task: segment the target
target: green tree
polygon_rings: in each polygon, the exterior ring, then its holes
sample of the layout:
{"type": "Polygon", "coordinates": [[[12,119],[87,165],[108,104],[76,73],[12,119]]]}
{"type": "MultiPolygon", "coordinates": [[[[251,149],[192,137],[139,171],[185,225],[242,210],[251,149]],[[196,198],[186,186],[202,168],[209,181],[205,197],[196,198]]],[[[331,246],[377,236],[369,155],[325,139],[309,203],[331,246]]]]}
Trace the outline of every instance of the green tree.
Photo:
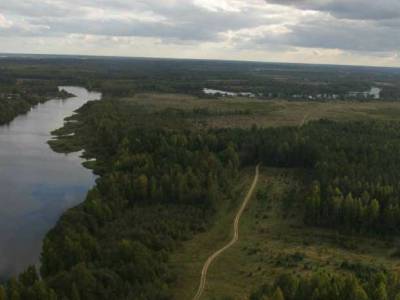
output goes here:
{"type": "Polygon", "coordinates": [[[138,195],[140,200],[146,200],[148,196],[148,191],[149,183],[148,179],[146,175],[143,174],[139,176],[136,181],[135,187],[137,190],[138,195]]]}
{"type": "Polygon", "coordinates": [[[296,277],[291,274],[286,273],[280,276],[277,280],[276,285],[280,287],[283,293],[286,300],[291,300],[295,299],[299,285],[299,281],[296,277]]]}
{"type": "Polygon", "coordinates": [[[29,297],[25,297],[30,300],[56,300],[57,298],[54,291],[50,289],[45,285],[44,281],[38,281],[29,289],[28,293],[29,297]]]}
{"type": "Polygon", "coordinates": [[[270,298],[270,300],[285,300],[284,294],[283,293],[280,287],[277,287],[274,292],[270,298]]]}
{"type": "Polygon", "coordinates": [[[367,222],[369,225],[370,226],[374,225],[378,220],[379,219],[380,207],[378,200],[374,199],[373,199],[370,204],[368,208],[367,219],[368,217],[367,222]]]}
{"type": "Polygon", "coordinates": [[[81,300],[81,299],[78,288],[77,287],[75,283],[73,283],[72,287],[71,296],[71,300],[81,300]]]}
{"type": "Polygon", "coordinates": [[[0,285],[0,300],[6,300],[6,292],[4,286],[0,285]]]}
{"type": "Polygon", "coordinates": [[[20,283],[26,287],[32,286],[35,282],[39,280],[37,272],[35,267],[33,266],[29,266],[26,271],[22,273],[19,275],[19,279],[20,283]]]}
{"type": "Polygon", "coordinates": [[[306,224],[319,224],[321,208],[321,199],[320,186],[319,182],[314,182],[310,193],[306,199],[305,206],[305,220],[304,220],[306,224]]]}
{"type": "Polygon", "coordinates": [[[388,297],[386,285],[385,283],[381,281],[378,285],[374,291],[374,295],[373,299],[376,300],[388,300],[388,297]]]}
{"type": "Polygon", "coordinates": [[[8,300],[22,300],[21,297],[22,288],[19,282],[14,278],[13,278],[9,280],[7,287],[7,296],[8,300]]]}
{"type": "Polygon", "coordinates": [[[356,300],[368,300],[368,296],[367,294],[361,285],[357,282],[352,286],[351,290],[350,297],[349,299],[356,300]]]}

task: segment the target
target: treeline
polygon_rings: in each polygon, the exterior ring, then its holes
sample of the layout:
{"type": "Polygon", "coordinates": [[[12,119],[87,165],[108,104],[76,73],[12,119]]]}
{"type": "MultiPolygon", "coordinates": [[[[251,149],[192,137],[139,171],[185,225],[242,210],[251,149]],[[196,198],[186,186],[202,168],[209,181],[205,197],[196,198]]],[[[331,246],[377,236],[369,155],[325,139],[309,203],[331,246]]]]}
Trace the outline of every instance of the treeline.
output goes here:
{"type": "Polygon", "coordinates": [[[26,113],[34,106],[39,103],[41,103],[53,98],[64,98],[70,96],[69,94],[58,90],[56,83],[52,81],[11,81],[13,80],[3,81],[0,80],[0,124],[5,124],[10,122],[18,115],[26,113]]]}
{"type": "Polygon", "coordinates": [[[298,276],[290,274],[284,274],[278,277],[273,284],[267,284],[262,286],[250,296],[250,300],[340,300],[396,300],[400,299],[400,278],[395,274],[380,273],[372,274],[364,279],[345,273],[341,274],[324,271],[320,271],[309,275],[298,276]]]}
{"type": "Polygon", "coordinates": [[[310,194],[305,200],[306,210],[305,219],[307,223],[361,232],[373,232],[385,234],[398,233],[400,222],[400,188],[398,184],[400,176],[400,158],[398,154],[400,150],[400,127],[399,123],[381,122],[360,122],[340,124],[332,122],[320,122],[310,128],[316,151],[320,153],[315,165],[315,182],[310,189],[310,194]]]}
{"type": "Polygon", "coordinates": [[[363,92],[376,85],[382,88],[382,99],[389,100],[398,100],[400,76],[399,70],[380,68],[366,68],[347,66],[313,66],[305,65],[245,62],[196,60],[152,59],[118,58],[72,57],[65,57],[53,58],[43,56],[39,58],[9,58],[1,60],[0,80],[24,78],[39,80],[55,80],[61,84],[80,85],[101,91],[105,96],[124,97],[143,92],[184,93],[205,97],[202,88],[209,88],[237,92],[249,92],[269,98],[304,100],[316,99],[325,100],[336,98],[347,100],[350,92],[363,92]]]}
{"type": "Polygon", "coordinates": [[[252,164],[261,161],[270,166],[303,168],[309,172],[314,181],[310,186],[308,195],[304,201],[305,212],[304,217],[306,223],[310,225],[326,226],[354,232],[373,232],[383,234],[397,233],[400,227],[400,188],[398,184],[400,176],[400,155],[400,124],[395,122],[374,122],[370,121],[341,123],[323,120],[314,122],[300,128],[253,129],[248,132],[237,130],[233,137],[236,141],[240,153],[242,164],[252,164]]]}

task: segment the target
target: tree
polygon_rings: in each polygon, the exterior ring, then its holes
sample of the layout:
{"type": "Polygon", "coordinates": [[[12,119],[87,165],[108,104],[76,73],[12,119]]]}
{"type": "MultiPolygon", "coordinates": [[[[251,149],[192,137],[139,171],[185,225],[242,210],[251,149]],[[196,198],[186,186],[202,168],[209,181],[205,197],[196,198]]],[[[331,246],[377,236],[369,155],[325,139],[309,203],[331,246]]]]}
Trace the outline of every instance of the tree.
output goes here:
{"type": "Polygon", "coordinates": [[[34,266],[29,266],[26,271],[20,274],[19,279],[20,283],[26,287],[32,286],[35,282],[39,280],[36,269],[34,266]]]}
{"type": "Polygon", "coordinates": [[[312,293],[311,299],[309,300],[322,300],[321,297],[321,293],[319,289],[320,288],[316,288],[312,293]]]}
{"type": "Polygon", "coordinates": [[[10,300],[21,300],[21,286],[19,282],[14,278],[13,278],[9,280],[7,287],[7,293],[8,297],[6,297],[10,300]]]}
{"type": "Polygon", "coordinates": [[[320,186],[319,182],[314,182],[309,195],[306,199],[305,208],[305,220],[304,220],[306,224],[319,224],[321,208],[321,199],[320,186]]]}
{"type": "Polygon", "coordinates": [[[386,285],[382,280],[378,285],[374,291],[374,295],[373,299],[376,300],[388,300],[387,289],[386,290],[386,285]]]}
{"type": "Polygon", "coordinates": [[[225,153],[225,163],[228,164],[229,162],[232,163],[234,169],[236,169],[239,165],[239,161],[240,163],[239,157],[235,149],[235,147],[233,143],[230,143],[226,149],[224,155],[225,153]]]}
{"type": "Polygon", "coordinates": [[[155,177],[153,175],[150,180],[150,195],[149,195],[152,200],[160,200],[157,198],[159,198],[157,185],[157,181],[155,177]]]}
{"type": "Polygon", "coordinates": [[[330,215],[332,225],[336,225],[341,223],[340,222],[343,217],[343,212],[341,211],[343,200],[344,202],[343,196],[339,188],[336,188],[333,196],[331,202],[331,210],[332,208],[331,217],[330,215]]]}
{"type": "Polygon", "coordinates": [[[29,297],[25,297],[30,300],[56,300],[57,298],[54,291],[50,289],[45,285],[44,281],[38,281],[29,289],[28,293],[29,297]]]}
{"type": "Polygon", "coordinates": [[[296,294],[299,286],[299,282],[298,278],[297,278],[291,274],[286,273],[280,276],[277,280],[276,285],[280,287],[283,293],[286,300],[290,300],[295,299],[296,294]]]}
{"type": "Polygon", "coordinates": [[[6,300],[6,293],[5,289],[1,284],[0,286],[0,300],[6,300]]]}
{"type": "Polygon", "coordinates": [[[136,193],[138,194],[140,200],[146,200],[148,196],[148,185],[149,185],[147,176],[143,174],[139,176],[136,181],[135,188],[137,189],[136,193]]]}
{"type": "Polygon", "coordinates": [[[351,193],[349,193],[346,197],[343,203],[343,207],[344,225],[347,227],[351,227],[354,221],[355,217],[355,210],[354,199],[351,193]]]}
{"type": "Polygon", "coordinates": [[[379,202],[375,199],[373,199],[370,204],[368,208],[367,219],[368,217],[367,222],[369,226],[373,226],[377,222],[379,218],[380,206],[379,202]]]}
{"type": "Polygon", "coordinates": [[[71,296],[71,300],[81,300],[79,292],[77,287],[75,283],[73,283],[72,287],[71,296]]]}
{"type": "Polygon", "coordinates": [[[271,297],[270,300],[285,300],[283,293],[280,287],[277,287],[275,290],[275,291],[271,297]]]}
{"type": "Polygon", "coordinates": [[[368,300],[368,296],[364,289],[363,288],[359,283],[355,281],[355,283],[352,287],[349,299],[356,300],[368,300]]]}

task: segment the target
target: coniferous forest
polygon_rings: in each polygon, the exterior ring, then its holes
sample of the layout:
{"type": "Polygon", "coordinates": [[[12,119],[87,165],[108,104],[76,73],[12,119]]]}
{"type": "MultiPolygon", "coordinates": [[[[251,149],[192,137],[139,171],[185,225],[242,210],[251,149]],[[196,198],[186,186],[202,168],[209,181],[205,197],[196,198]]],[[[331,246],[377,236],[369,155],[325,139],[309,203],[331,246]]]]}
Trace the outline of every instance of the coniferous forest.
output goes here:
{"type": "MultiPolygon", "coordinates": [[[[3,282],[0,288],[0,300],[95,300],[108,299],[163,300],[174,299],[173,290],[179,279],[178,270],[170,259],[185,243],[212,229],[223,206],[230,202],[233,207],[238,196],[234,191],[243,179],[243,172],[259,164],[266,169],[296,170],[302,174],[302,192],[290,195],[295,208],[287,214],[288,218],[300,218],[305,228],[326,230],[353,237],[363,237],[373,240],[393,241],[400,232],[400,157],[400,122],[388,119],[340,120],[317,119],[294,126],[208,126],[207,121],[213,118],[244,117],[255,114],[247,100],[237,108],[227,110],[199,107],[200,101],[214,101],[220,105],[232,105],[227,101],[216,98],[197,97],[188,110],[181,107],[155,109],[150,105],[131,103],[133,91],[115,74],[115,82],[102,80],[102,73],[97,70],[90,81],[82,81],[83,75],[77,73],[77,82],[104,91],[104,100],[87,103],[65,122],[64,126],[53,133],[58,137],[48,142],[54,151],[68,153],[83,150],[84,165],[97,175],[96,184],[88,193],[83,203],[65,212],[44,240],[39,268],[31,267],[21,274],[3,282]]],[[[358,300],[400,300],[400,280],[395,269],[367,268],[361,265],[344,262],[339,270],[309,269],[295,275],[285,271],[266,282],[257,282],[250,299],[323,300],[353,299],[358,300]]],[[[137,91],[155,90],[165,92],[197,91],[197,85],[172,86],[158,71],[163,83],[158,86],[155,80],[146,83],[137,91]]],[[[46,81],[45,86],[28,93],[34,98],[57,93],[55,82],[46,81]]],[[[0,110],[1,120],[8,121],[17,113],[4,100],[8,110],[0,110]]],[[[67,78],[58,78],[58,83],[76,83],[67,78]]],[[[23,97],[29,104],[23,110],[29,109],[36,101],[23,97]]],[[[178,77],[183,80],[185,72],[178,77]]]]}
{"type": "MultiPolygon", "coordinates": [[[[128,107],[113,101],[87,104],[77,116],[79,122],[71,122],[64,130],[65,139],[72,144],[66,132],[75,131],[75,146],[84,147],[87,155],[97,158],[92,168],[100,177],[83,204],[67,212],[47,236],[44,243],[40,270],[43,280],[39,281],[32,268],[4,286],[7,299],[17,299],[12,295],[19,295],[22,299],[52,299],[56,296],[61,299],[170,299],[169,286],[174,284],[174,274],[168,266],[168,255],[182,242],[207,229],[222,198],[228,197],[241,167],[259,162],[266,166],[307,169],[311,174],[305,198],[297,200],[303,202],[304,220],[307,225],[335,228],[356,233],[388,236],[396,234],[400,220],[398,179],[399,125],[395,123],[367,122],[338,123],[324,120],[295,128],[261,129],[257,128],[205,130],[186,129],[153,116],[149,119],[146,112],[130,112],[128,107]],[[154,124],[144,127],[136,125],[141,122],[154,124]],[[165,128],[158,127],[157,123],[165,123],[165,128]]],[[[362,282],[355,277],[343,278],[326,273],[323,281],[318,274],[291,284],[305,286],[302,296],[288,296],[284,299],[309,299],[316,289],[327,294],[334,283],[339,299],[359,299],[341,293],[375,293],[382,282],[386,285],[391,279],[381,274],[362,282]],[[315,285],[327,285],[325,292],[315,285]],[[365,284],[368,292],[359,290],[365,284]]],[[[64,141],[62,136],[52,146],[60,151],[64,141]]],[[[390,293],[399,289],[397,280],[391,287],[390,293]]],[[[285,290],[287,283],[279,287],[283,294],[293,292],[285,290]]]]}

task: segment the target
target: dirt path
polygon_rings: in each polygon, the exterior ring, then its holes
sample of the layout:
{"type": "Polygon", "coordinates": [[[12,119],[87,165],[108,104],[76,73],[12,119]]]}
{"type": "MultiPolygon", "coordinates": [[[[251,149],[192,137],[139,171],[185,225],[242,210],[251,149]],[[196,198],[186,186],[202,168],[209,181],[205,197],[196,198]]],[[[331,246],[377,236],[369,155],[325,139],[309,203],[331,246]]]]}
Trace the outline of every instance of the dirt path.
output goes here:
{"type": "Polygon", "coordinates": [[[206,283],[206,279],[208,270],[213,261],[226,250],[232,246],[238,241],[239,235],[239,225],[240,219],[245,209],[253,194],[255,188],[257,184],[259,176],[259,165],[257,165],[254,179],[250,188],[236,216],[234,220],[233,229],[233,236],[230,242],[222,248],[218,250],[209,257],[205,263],[202,270],[201,275],[200,284],[197,292],[193,299],[194,300],[199,300],[203,293],[206,283]]]}

